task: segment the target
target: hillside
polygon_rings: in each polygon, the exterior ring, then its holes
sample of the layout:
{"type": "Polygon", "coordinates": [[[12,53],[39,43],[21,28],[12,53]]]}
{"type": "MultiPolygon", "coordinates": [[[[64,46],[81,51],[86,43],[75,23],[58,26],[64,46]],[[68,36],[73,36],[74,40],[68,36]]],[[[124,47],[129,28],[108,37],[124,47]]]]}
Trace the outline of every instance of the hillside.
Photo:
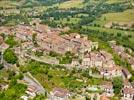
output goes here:
{"type": "Polygon", "coordinates": [[[133,0],[0,0],[0,100],[134,100],[134,4],[133,0]]]}

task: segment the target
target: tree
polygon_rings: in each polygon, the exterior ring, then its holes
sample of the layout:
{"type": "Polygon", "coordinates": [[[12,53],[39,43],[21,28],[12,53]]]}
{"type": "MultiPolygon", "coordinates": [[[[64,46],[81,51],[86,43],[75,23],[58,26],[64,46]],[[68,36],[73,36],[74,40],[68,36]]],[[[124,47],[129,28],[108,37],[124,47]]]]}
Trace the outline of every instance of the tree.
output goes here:
{"type": "Polygon", "coordinates": [[[32,40],[35,46],[38,46],[37,41],[36,39],[37,35],[36,33],[33,33],[32,38],[32,40]]]}
{"type": "Polygon", "coordinates": [[[16,55],[13,51],[14,50],[8,49],[6,49],[4,53],[4,60],[9,63],[12,64],[13,64],[17,63],[18,59],[16,55]]]}
{"type": "Polygon", "coordinates": [[[121,37],[122,36],[121,33],[117,33],[117,37],[121,37]]]}
{"type": "Polygon", "coordinates": [[[11,47],[15,46],[16,44],[17,46],[17,42],[15,41],[14,36],[9,36],[6,40],[5,42],[11,47]]]}
{"type": "Polygon", "coordinates": [[[0,69],[1,71],[4,67],[4,65],[2,64],[0,64],[0,69]]]}
{"type": "Polygon", "coordinates": [[[113,80],[114,93],[116,94],[120,94],[120,92],[123,86],[123,81],[121,77],[115,77],[113,80]]]}

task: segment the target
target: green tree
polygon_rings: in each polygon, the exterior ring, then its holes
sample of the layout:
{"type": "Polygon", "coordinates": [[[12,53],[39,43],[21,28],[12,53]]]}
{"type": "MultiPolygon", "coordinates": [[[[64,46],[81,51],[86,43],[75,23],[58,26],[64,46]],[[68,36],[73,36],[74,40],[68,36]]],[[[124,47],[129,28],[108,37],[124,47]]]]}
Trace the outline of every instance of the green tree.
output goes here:
{"type": "Polygon", "coordinates": [[[12,47],[16,45],[17,45],[17,43],[14,38],[14,36],[10,36],[4,41],[11,47],[12,47]]]}
{"type": "Polygon", "coordinates": [[[35,46],[38,46],[37,41],[36,39],[37,35],[36,33],[33,33],[32,38],[32,40],[35,46]]]}
{"type": "Polygon", "coordinates": [[[0,70],[4,68],[4,65],[2,64],[0,64],[0,70]]]}
{"type": "Polygon", "coordinates": [[[120,92],[123,86],[123,81],[121,77],[115,77],[113,80],[114,93],[116,94],[120,94],[120,92]]]}
{"type": "Polygon", "coordinates": [[[13,51],[14,50],[8,49],[6,49],[4,53],[4,60],[9,63],[12,64],[13,64],[17,63],[18,59],[16,55],[13,51]]]}

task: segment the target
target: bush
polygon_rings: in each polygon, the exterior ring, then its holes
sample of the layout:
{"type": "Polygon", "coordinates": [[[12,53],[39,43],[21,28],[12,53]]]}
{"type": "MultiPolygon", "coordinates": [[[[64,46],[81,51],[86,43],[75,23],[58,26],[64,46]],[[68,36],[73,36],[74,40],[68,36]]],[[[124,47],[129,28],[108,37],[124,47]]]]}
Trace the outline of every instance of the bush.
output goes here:
{"type": "Polygon", "coordinates": [[[8,49],[6,49],[4,53],[4,60],[8,63],[13,64],[17,63],[18,59],[16,55],[13,51],[14,50],[8,49]]]}
{"type": "Polygon", "coordinates": [[[123,81],[121,77],[115,77],[113,80],[114,92],[114,93],[118,95],[119,93],[120,95],[120,92],[123,86],[123,81]]]}
{"type": "Polygon", "coordinates": [[[6,40],[5,42],[11,47],[15,46],[16,44],[17,46],[17,43],[14,38],[13,36],[9,36],[6,40]]]}
{"type": "Polygon", "coordinates": [[[4,67],[4,65],[2,64],[0,64],[0,69],[1,71],[4,67]]]}

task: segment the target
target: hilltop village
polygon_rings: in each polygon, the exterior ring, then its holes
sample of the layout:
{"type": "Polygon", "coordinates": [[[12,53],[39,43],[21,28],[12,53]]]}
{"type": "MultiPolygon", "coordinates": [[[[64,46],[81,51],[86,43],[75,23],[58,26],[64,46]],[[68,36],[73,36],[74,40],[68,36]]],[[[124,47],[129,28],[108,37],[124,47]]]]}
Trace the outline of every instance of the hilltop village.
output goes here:
{"type": "MultiPolygon", "coordinates": [[[[134,86],[133,88],[134,83],[130,81],[132,77],[132,73],[128,70],[130,69],[118,65],[115,61],[113,55],[109,52],[105,50],[99,48],[99,43],[91,40],[87,35],[72,32],[68,33],[69,29],[68,27],[60,28],[51,28],[46,25],[36,23],[36,24],[31,23],[31,25],[20,24],[14,27],[0,27],[0,41],[1,63],[5,67],[2,69],[8,70],[10,69],[15,70],[14,76],[17,74],[21,73],[24,78],[17,79],[17,83],[26,84],[27,87],[23,93],[20,97],[20,99],[25,100],[33,99],[37,97],[37,96],[41,94],[45,95],[48,100],[78,100],[78,98],[85,100],[109,100],[120,92],[121,100],[134,100],[134,86]],[[34,67],[28,71],[26,70],[22,71],[21,68],[23,69],[27,65],[28,61],[35,62],[40,62],[41,66],[45,64],[50,64],[47,66],[54,66],[48,70],[57,69],[55,70],[60,71],[65,73],[64,70],[70,70],[72,76],[75,75],[76,70],[80,71],[77,75],[78,79],[76,78],[73,80],[77,80],[73,83],[73,81],[69,84],[75,84],[78,82],[78,85],[85,83],[89,85],[76,86],[74,87],[79,87],[77,92],[63,86],[59,87],[61,85],[53,85],[56,87],[49,89],[42,84],[50,84],[41,82],[33,73],[37,73],[32,71],[34,67]],[[8,57],[4,55],[8,55],[11,50],[14,55],[13,59],[8,59],[12,55],[8,56],[8,57]],[[121,87],[115,84],[121,79],[121,87]],[[92,77],[92,84],[87,83],[92,77]],[[82,77],[79,74],[83,71],[85,71],[82,77]],[[17,61],[13,60],[16,56],[17,61]],[[95,78],[98,82],[99,79],[99,82],[95,83],[95,78]],[[82,99],[85,98],[90,98],[91,99],[82,99]]],[[[122,46],[117,44],[116,41],[109,41],[109,45],[114,52],[116,54],[122,59],[127,61],[133,71],[134,69],[134,57],[129,54],[133,51],[128,48],[126,53],[126,48],[122,46]]],[[[4,76],[4,82],[0,84],[1,91],[6,91],[10,87],[9,80],[4,76]]],[[[48,74],[49,79],[57,75],[52,76],[48,74]]],[[[41,73],[45,73],[43,70],[43,68],[41,73]]],[[[68,81],[66,84],[70,83],[68,81]]],[[[32,66],[36,65],[36,63],[32,66]]],[[[54,79],[57,80],[59,79],[54,79]]]]}

